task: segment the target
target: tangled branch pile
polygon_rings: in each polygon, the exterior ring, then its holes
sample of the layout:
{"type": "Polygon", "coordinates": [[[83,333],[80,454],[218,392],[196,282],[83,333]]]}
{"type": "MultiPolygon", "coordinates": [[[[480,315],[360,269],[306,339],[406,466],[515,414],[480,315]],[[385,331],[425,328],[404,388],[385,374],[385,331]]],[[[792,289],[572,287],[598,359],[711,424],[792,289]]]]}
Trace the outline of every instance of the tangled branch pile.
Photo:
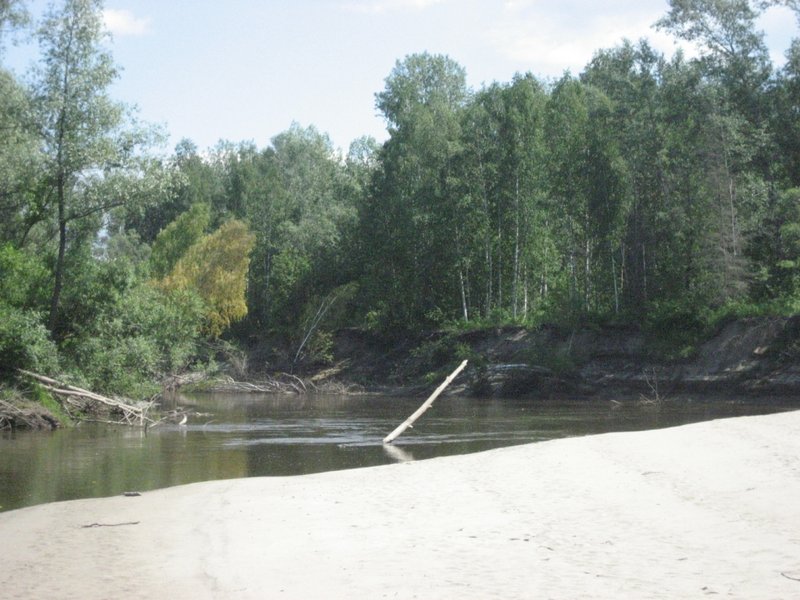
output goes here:
{"type": "Polygon", "coordinates": [[[268,376],[264,379],[255,383],[251,382],[242,382],[236,381],[229,377],[219,382],[215,382],[211,389],[217,392],[242,392],[265,393],[292,393],[302,395],[308,393],[308,385],[314,386],[304,381],[298,377],[294,375],[286,373],[281,373],[274,376],[268,376]]]}
{"type": "Polygon", "coordinates": [[[71,418],[84,419],[86,414],[105,417],[105,421],[116,424],[145,426],[153,423],[152,419],[148,418],[147,413],[154,403],[153,401],[134,404],[128,400],[108,397],[29,371],[18,369],[21,374],[36,381],[40,385],[54,395],[59,401],[64,410],[71,418]]]}

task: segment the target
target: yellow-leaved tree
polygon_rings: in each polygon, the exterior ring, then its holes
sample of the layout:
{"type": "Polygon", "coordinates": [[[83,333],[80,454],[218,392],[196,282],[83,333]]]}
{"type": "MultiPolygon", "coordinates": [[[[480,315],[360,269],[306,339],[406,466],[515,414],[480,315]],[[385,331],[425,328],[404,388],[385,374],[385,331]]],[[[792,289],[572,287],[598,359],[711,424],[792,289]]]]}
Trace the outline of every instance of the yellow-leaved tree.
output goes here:
{"type": "Polygon", "coordinates": [[[250,255],[255,243],[255,236],[249,232],[247,225],[237,220],[230,220],[212,233],[202,237],[179,259],[170,273],[160,282],[162,287],[169,290],[190,290],[198,294],[206,306],[206,331],[216,338],[234,322],[239,320],[247,314],[246,295],[246,286],[250,255]]]}

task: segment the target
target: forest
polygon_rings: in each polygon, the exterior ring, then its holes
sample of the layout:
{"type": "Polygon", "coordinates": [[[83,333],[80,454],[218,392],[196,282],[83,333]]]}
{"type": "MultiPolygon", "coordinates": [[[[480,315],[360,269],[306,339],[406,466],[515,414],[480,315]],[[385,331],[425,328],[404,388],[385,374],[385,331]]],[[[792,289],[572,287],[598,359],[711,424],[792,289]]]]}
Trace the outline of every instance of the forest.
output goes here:
{"type": "Polygon", "coordinates": [[[147,396],[167,375],[213,368],[254,347],[270,347],[273,367],[292,371],[330,361],[333,331],[346,327],[363,328],[391,342],[431,330],[476,328],[509,324],[616,324],[640,328],[667,339],[677,356],[716,322],[732,315],[793,314],[800,310],[800,39],[794,39],[783,67],[774,68],[756,22],[760,12],[780,3],[800,14],[797,0],[673,0],[655,27],[699,47],[698,56],[664,56],[644,41],[621,41],[616,47],[598,50],[582,71],[549,82],[529,73],[471,90],[463,67],[447,56],[422,52],[399,59],[374,98],[390,134],[383,144],[367,137],[355,140],[346,153],[336,150],[324,132],[294,123],[264,146],[227,140],[206,151],[183,139],[169,154],[159,150],[164,132],[137,120],[135,111],[110,97],[110,86],[120,75],[106,44],[101,0],[59,0],[40,23],[32,23],[23,0],[0,0],[0,47],[29,32],[39,41],[39,57],[31,76],[17,77],[0,63],[0,385],[10,394],[18,367],[60,377],[105,393],[147,396]]]}

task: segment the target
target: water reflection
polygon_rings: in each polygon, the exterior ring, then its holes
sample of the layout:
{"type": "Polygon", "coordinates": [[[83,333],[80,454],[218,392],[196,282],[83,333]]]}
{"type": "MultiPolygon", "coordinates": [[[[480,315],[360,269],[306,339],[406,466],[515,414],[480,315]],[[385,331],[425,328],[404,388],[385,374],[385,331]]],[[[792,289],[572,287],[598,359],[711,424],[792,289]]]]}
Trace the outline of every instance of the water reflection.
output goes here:
{"type": "Polygon", "coordinates": [[[568,402],[516,402],[443,397],[391,446],[384,446],[381,440],[415,409],[422,400],[369,396],[360,397],[344,396],[313,397],[220,394],[172,398],[166,410],[181,409],[189,413],[186,426],[166,422],[147,431],[86,424],[76,428],[52,433],[3,433],[0,437],[0,510],[71,498],[114,495],[129,491],[142,491],[197,481],[238,477],[288,475],[369,466],[462,453],[574,435],[653,428],[729,416],[766,413],[800,407],[800,402],[780,400],[683,399],[655,408],[629,403],[602,403],[577,400],[568,402]]]}
{"type": "Polygon", "coordinates": [[[414,456],[411,452],[393,444],[383,445],[383,449],[387,456],[396,462],[409,462],[414,460],[414,456]]]}

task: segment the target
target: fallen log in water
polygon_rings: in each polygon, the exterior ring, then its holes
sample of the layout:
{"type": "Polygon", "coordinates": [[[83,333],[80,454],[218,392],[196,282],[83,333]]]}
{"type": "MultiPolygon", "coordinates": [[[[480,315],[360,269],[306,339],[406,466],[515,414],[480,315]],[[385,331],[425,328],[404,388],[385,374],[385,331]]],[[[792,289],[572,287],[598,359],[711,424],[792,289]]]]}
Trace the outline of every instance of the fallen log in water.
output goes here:
{"type": "Polygon", "coordinates": [[[43,375],[17,368],[18,372],[27,377],[34,380],[45,389],[59,397],[64,409],[72,418],[74,415],[70,408],[81,412],[96,411],[100,408],[118,417],[113,423],[118,424],[144,426],[150,425],[154,422],[146,416],[154,402],[134,404],[127,400],[104,396],[88,390],[67,384],[43,375]]]}

